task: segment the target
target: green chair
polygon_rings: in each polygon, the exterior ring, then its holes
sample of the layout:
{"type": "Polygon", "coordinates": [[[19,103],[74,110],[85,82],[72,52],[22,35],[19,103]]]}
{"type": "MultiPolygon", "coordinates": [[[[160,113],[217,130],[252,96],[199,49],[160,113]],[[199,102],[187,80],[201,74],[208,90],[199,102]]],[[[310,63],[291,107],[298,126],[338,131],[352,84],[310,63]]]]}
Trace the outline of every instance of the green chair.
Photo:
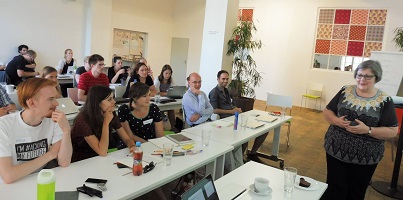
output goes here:
{"type": "Polygon", "coordinates": [[[317,102],[319,99],[320,105],[320,111],[321,109],[321,101],[323,86],[323,84],[317,83],[309,83],[307,90],[306,88],[306,93],[302,95],[301,104],[301,108],[302,106],[303,101],[305,98],[305,106],[306,108],[306,103],[308,99],[316,100],[315,101],[315,110],[316,108],[317,102]]]}

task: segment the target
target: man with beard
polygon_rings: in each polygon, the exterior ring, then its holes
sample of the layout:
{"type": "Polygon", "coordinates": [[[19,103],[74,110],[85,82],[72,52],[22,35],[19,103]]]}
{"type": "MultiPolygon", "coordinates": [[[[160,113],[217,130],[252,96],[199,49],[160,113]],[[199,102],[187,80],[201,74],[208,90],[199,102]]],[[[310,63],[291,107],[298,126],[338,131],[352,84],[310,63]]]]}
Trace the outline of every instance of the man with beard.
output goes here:
{"type": "Polygon", "coordinates": [[[55,109],[58,105],[56,98],[58,93],[56,89],[56,83],[50,80],[41,78],[32,78],[21,83],[18,88],[18,101],[24,110],[1,117],[0,118],[0,182],[12,183],[32,173],[40,170],[49,162],[56,159],[58,164],[62,167],[68,166],[71,162],[72,148],[70,133],[70,125],[64,113],[55,109]]]}

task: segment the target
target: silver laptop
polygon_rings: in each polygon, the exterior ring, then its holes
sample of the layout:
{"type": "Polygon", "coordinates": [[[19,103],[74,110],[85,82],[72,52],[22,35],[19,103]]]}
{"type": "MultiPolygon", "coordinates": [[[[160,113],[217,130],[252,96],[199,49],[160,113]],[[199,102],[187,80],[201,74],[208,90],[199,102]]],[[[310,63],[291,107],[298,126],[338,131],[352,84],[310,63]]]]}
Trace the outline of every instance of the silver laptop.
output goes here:
{"type": "Polygon", "coordinates": [[[67,70],[66,75],[73,75],[74,71],[74,66],[69,66],[67,70]]]}
{"type": "Polygon", "coordinates": [[[182,99],[184,94],[186,93],[187,89],[187,87],[185,86],[173,86],[170,88],[169,89],[167,93],[167,97],[168,97],[172,99],[182,99]]]}
{"type": "Polygon", "coordinates": [[[78,107],[75,105],[71,98],[67,97],[69,98],[61,98],[57,99],[57,100],[59,104],[57,107],[57,109],[63,112],[67,115],[68,114],[78,113],[79,111],[78,107]]]}

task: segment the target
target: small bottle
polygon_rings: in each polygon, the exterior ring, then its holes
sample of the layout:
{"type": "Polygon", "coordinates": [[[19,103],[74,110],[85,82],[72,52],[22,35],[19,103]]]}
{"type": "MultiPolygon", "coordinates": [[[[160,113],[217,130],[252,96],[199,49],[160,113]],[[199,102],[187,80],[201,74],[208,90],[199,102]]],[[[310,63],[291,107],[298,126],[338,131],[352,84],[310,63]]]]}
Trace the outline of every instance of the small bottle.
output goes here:
{"type": "Polygon", "coordinates": [[[238,120],[239,114],[237,111],[234,116],[235,117],[234,122],[234,130],[237,130],[238,124],[238,120]]]}
{"type": "Polygon", "coordinates": [[[139,176],[143,173],[143,169],[142,162],[143,152],[141,148],[141,142],[137,141],[136,143],[136,147],[134,152],[133,153],[133,166],[132,171],[134,176],[139,176]]]}
{"type": "Polygon", "coordinates": [[[55,200],[55,174],[53,170],[51,169],[42,169],[39,173],[37,177],[37,200],[55,200]]]}

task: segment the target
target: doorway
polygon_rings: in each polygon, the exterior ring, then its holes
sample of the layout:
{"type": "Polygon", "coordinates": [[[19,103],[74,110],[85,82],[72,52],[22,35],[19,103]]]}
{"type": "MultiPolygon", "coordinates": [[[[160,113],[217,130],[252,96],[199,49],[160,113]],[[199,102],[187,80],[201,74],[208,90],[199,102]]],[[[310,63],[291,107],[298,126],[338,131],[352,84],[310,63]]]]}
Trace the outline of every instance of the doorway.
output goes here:
{"type": "Polygon", "coordinates": [[[173,72],[174,72],[172,76],[177,86],[178,85],[186,85],[187,69],[188,52],[189,44],[189,38],[179,38],[173,37],[172,39],[171,52],[171,58],[170,62],[173,72]]]}

